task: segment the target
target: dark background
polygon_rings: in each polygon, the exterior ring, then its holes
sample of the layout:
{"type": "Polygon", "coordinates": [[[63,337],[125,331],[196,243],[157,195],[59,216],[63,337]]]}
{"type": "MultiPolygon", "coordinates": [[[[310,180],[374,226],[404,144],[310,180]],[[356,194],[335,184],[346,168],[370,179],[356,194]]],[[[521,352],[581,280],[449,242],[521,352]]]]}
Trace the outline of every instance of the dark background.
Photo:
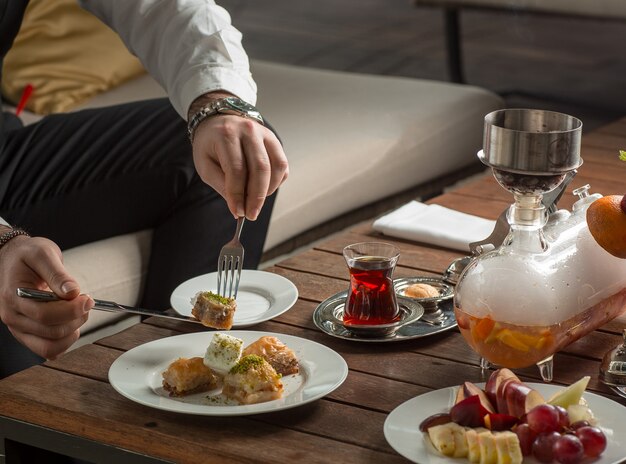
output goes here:
{"type": "MultiPolygon", "coordinates": [[[[468,83],[490,89],[504,96],[508,107],[540,108],[566,112],[582,119],[587,131],[626,114],[626,21],[617,21],[489,11],[464,11],[461,15],[465,75],[468,83]]],[[[405,76],[448,81],[442,12],[438,9],[413,6],[410,0],[218,0],[231,14],[234,24],[244,35],[244,44],[251,58],[297,65],[364,73],[405,76]]]]}

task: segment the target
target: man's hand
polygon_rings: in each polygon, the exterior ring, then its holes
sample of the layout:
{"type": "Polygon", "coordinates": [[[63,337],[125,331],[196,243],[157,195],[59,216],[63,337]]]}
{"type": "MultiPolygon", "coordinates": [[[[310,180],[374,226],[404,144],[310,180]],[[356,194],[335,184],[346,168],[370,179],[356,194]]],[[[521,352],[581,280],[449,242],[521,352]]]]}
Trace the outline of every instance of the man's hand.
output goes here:
{"type": "MultiPolygon", "coordinates": [[[[280,142],[271,130],[255,121],[240,116],[222,114],[210,117],[200,123],[196,130],[193,145],[193,156],[196,169],[202,180],[214,188],[227,202],[229,209],[234,217],[244,216],[250,220],[256,220],[266,197],[275,192],[288,176],[289,168],[287,159],[280,142]]],[[[227,96],[222,93],[214,96],[227,96]]],[[[198,102],[194,102],[194,106],[198,107],[198,102]]]]}
{"type": "Polygon", "coordinates": [[[16,339],[37,354],[47,359],[53,359],[68,349],[79,338],[79,327],[84,324],[94,303],[88,295],[81,295],[77,282],[67,274],[62,262],[61,251],[54,243],[46,239],[18,236],[9,241],[0,251],[0,318],[16,339]],[[63,300],[54,302],[39,302],[18,297],[15,292],[18,286],[46,290],[50,289],[63,300]]]}

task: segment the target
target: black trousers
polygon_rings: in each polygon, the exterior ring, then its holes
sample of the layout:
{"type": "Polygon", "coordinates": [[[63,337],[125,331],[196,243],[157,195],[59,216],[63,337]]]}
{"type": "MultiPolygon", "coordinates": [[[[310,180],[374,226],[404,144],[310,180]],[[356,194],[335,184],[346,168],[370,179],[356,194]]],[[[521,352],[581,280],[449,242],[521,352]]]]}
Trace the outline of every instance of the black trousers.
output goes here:
{"type": "MultiPolygon", "coordinates": [[[[220,247],[234,235],[235,222],[222,197],[200,180],[195,171],[184,122],[165,98],[45,117],[36,124],[7,131],[0,152],[0,215],[13,225],[25,228],[30,234],[49,238],[65,249],[105,238],[150,228],[154,230],[147,279],[140,305],[152,309],[169,308],[169,296],[176,286],[189,278],[215,270],[220,247]]],[[[258,220],[244,224],[241,240],[246,250],[245,268],[256,268],[260,260],[274,200],[273,196],[267,200],[258,220]]],[[[0,369],[22,355],[27,359],[24,367],[33,362],[31,353],[18,345],[7,354],[8,330],[0,326],[0,369]]]]}

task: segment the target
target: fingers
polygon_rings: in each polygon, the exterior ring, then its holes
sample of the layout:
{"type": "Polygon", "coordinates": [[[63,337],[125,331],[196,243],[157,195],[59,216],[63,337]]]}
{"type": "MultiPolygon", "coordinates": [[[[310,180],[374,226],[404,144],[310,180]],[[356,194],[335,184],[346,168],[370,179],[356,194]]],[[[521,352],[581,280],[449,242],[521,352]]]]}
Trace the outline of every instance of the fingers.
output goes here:
{"type": "Polygon", "coordinates": [[[54,340],[43,338],[27,333],[16,331],[11,328],[11,332],[13,335],[19,342],[28,347],[36,354],[48,360],[52,360],[69,349],[74,342],[80,337],[80,331],[77,329],[66,336],[62,338],[54,340]]]}
{"type": "Polygon", "coordinates": [[[237,116],[221,116],[210,119],[198,129],[194,142],[194,159],[199,176],[224,197],[234,217],[243,216],[250,220],[256,220],[267,196],[275,192],[288,176],[289,170],[288,162],[282,146],[272,131],[256,122],[237,116]]]}
{"type": "Polygon", "coordinates": [[[94,302],[89,296],[79,294],[78,284],[66,271],[63,265],[60,250],[53,242],[42,238],[26,238],[9,242],[2,250],[2,258],[0,262],[0,318],[17,340],[41,356],[51,358],[63,352],[75,341],[79,334],[79,328],[87,319],[94,302]],[[50,302],[40,302],[18,297],[16,293],[16,287],[28,287],[42,289],[51,289],[64,300],[50,302]]]}
{"type": "Polygon", "coordinates": [[[48,240],[40,238],[34,238],[29,241],[29,249],[24,252],[23,259],[24,263],[46,282],[50,289],[59,297],[65,299],[71,299],[76,297],[80,294],[80,289],[78,284],[66,271],[62,261],[62,255],[60,249],[52,242],[48,240]]]}

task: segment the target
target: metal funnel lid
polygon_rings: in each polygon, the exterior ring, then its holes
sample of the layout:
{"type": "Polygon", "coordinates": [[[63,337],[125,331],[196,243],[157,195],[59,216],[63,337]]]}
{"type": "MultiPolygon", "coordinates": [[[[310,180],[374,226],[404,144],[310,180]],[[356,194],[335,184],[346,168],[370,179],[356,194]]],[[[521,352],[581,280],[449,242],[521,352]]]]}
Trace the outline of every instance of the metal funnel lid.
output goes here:
{"type": "Polygon", "coordinates": [[[582,163],[580,156],[580,146],[582,123],[579,119],[562,113],[532,109],[503,109],[488,114],[485,118],[483,150],[478,156],[484,164],[497,169],[518,173],[541,175],[552,175],[577,169],[582,163]]]}

